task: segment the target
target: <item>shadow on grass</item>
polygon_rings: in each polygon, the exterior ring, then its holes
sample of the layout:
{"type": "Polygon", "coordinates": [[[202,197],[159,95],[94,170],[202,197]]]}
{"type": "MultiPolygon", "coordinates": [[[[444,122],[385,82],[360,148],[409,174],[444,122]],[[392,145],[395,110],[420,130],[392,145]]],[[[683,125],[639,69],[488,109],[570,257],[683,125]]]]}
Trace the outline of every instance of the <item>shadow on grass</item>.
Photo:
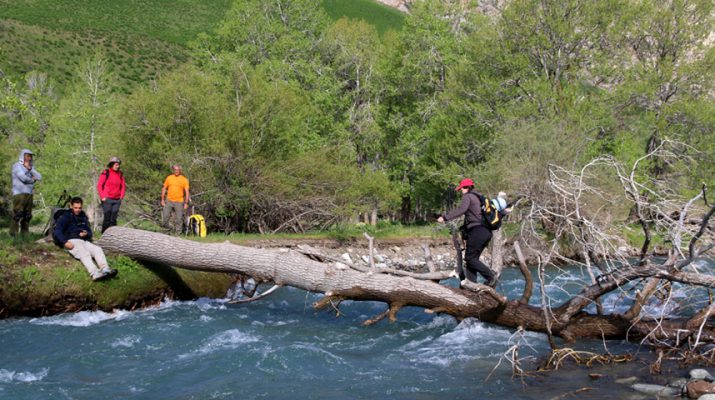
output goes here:
{"type": "Polygon", "coordinates": [[[185,282],[176,270],[170,267],[158,263],[142,262],[142,265],[147,269],[153,273],[160,279],[168,285],[178,300],[193,300],[199,297],[195,293],[185,282]]]}

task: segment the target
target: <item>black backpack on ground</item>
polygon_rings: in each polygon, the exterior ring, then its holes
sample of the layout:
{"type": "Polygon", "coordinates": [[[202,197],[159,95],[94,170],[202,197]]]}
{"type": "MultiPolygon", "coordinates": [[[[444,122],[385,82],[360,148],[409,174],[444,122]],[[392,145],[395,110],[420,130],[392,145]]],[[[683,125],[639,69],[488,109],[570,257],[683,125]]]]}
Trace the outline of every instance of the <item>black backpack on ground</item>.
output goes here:
{"type": "Polygon", "coordinates": [[[65,213],[70,212],[68,205],[71,197],[65,189],[58,199],[57,205],[52,208],[47,224],[44,231],[44,235],[46,236],[46,241],[50,236],[53,242],[59,246],[59,245],[55,239],[53,233],[57,222],[65,213]]]}

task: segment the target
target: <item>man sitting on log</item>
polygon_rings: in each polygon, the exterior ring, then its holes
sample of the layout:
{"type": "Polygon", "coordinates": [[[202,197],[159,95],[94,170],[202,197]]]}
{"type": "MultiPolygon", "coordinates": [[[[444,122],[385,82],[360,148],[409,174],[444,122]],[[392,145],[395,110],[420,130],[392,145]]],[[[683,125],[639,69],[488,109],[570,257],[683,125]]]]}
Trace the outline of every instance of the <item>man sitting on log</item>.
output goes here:
{"type": "Polygon", "coordinates": [[[92,243],[92,231],[87,216],[82,209],[83,205],[83,200],[79,197],[73,197],[70,201],[70,208],[69,212],[65,212],[58,220],[53,231],[53,237],[56,244],[61,247],[67,250],[72,256],[81,261],[93,280],[97,281],[112,278],[117,274],[117,270],[109,268],[105,255],[102,248],[92,243]],[[96,261],[97,265],[93,262],[96,261]]]}

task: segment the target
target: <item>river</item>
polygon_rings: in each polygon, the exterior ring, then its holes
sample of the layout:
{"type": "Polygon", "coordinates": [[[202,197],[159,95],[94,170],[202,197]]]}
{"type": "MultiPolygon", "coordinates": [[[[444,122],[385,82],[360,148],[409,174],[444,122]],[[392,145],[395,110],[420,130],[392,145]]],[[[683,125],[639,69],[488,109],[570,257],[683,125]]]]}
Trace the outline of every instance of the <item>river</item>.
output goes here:
{"type": "MultiPolygon", "coordinates": [[[[572,366],[551,373],[515,380],[506,360],[497,366],[503,354],[517,339],[513,331],[470,319],[458,323],[453,317],[427,314],[416,308],[403,308],[394,324],[384,321],[366,328],[360,323],[384,311],[385,304],[372,302],[344,302],[337,318],[335,312],[314,311],[310,305],[321,296],[292,288],[283,288],[259,302],[241,305],[228,304],[224,299],[201,299],[189,302],[167,301],[156,307],[137,311],[85,312],[41,318],[22,318],[0,321],[0,398],[7,399],[325,399],[550,399],[584,388],[578,398],[630,399],[635,394],[626,386],[614,383],[615,379],[646,373],[648,364],[640,362],[590,369],[572,366]],[[604,374],[599,381],[590,380],[588,373],[604,374]]],[[[545,335],[525,333],[519,353],[525,368],[531,368],[549,352],[545,335]]],[[[506,270],[498,289],[512,297],[518,296],[523,282],[515,269],[506,270]]],[[[576,289],[579,278],[552,275],[548,290],[556,296],[576,289]]],[[[605,344],[612,353],[637,352],[637,345],[610,341],[605,344]]],[[[581,343],[580,347],[603,353],[604,343],[597,341],[581,343]]],[[[648,350],[640,349],[646,359],[648,350]]],[[[540,302],[537,294],[531,302],[540,302]]]]}

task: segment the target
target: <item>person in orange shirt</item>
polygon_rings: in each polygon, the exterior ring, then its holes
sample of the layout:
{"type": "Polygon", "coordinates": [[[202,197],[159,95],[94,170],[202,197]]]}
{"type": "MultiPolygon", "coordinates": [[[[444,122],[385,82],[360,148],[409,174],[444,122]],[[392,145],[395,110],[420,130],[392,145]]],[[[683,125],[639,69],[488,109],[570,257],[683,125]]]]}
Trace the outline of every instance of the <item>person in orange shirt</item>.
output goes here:
{"type": "Polygon", "coordinates": [[[164,224],[168,226],[170,216],[173,209],[175,220],[173,229],[177,234],[182,232],[184,210],[188,208],[188,204],[190,200],[189,186],[189,182],[187,178],[181,174],[181,165],[172,165],[173,173],[165,178],[161,195],[161,204],[163,208],[162,217],[164,224]]]}

